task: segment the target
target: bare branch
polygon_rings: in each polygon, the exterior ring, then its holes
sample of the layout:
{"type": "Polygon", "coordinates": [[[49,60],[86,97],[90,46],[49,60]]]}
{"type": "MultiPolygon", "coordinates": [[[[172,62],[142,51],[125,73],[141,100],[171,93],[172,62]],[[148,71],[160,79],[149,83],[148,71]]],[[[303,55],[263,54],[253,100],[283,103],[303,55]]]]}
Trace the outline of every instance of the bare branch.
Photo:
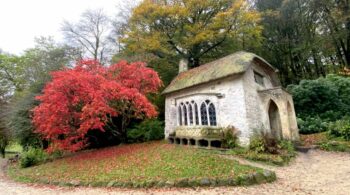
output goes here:
{"type": "Polygon", "coordinates": [[[106,16],[101,8],[96,10],[88,10],[84,12],[81,16],[81,18],[78,23],[71,23],[67,21],[64,21],[63,25],[61,30],[63,31],[65,37],[69,44],[73,45],[72,44],[76,47],[81,47],[85,49],[87,53],[86,52],[86,57],[91,57],[104,63],[106,56],[105,57],[106,51],[109,51],[108,47],[111,47],[108,43],[108,32],[110,21],[107,15],[106,16]]]}

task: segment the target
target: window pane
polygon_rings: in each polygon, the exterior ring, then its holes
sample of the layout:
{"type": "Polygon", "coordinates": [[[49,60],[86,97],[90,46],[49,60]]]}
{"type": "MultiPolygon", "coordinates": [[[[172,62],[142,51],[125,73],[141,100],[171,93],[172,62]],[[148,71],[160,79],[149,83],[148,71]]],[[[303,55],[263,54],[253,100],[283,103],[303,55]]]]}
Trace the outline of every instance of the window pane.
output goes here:
{"type": "Polygon", "coordinates": [[[197,125],[199,125],[199,120],[198,111],[198,107],[196,103],[194,105],[195,119],[196,126],[197,125]]]}
{"type": "Polygon", "coordinates": [[[202,125],[208,125],[208,121],[207,114],[206,104],[204,103],[202,103],[201,106],[200,110],[201,108],[201,117],[202,125]]]}
{"type": "Polygon", "coordinates": [[[209,106],[209,116],[210,124],[211,126],[215,126],[217,125],[216,116],[216,112],[214,104],[211,103],[209,106]]]}
{"type": "Polygon", "coordinates": [[[263,76],[260,74],[256,72],[254,72],[254,74],[255,82],[261,85],[264,85],[263,76]]]}
{"type": "Polygon", "coordinates": [[[190,125],[193,125],[193,112],[192,105],[189,104],[189,121],[190,125]]]}
{"type": "Polygon", "coordinates": [[[182,113],[181,106],[179,106],[178,109],[178,116],[179,124],[181,127],[182,123],[182,113]]]}
{"type": "Polygon", "coordinates": [[[188,125],[187,114],[187,109],[185,105],[183,106],[184,116],[184,125],[188,125]]]}

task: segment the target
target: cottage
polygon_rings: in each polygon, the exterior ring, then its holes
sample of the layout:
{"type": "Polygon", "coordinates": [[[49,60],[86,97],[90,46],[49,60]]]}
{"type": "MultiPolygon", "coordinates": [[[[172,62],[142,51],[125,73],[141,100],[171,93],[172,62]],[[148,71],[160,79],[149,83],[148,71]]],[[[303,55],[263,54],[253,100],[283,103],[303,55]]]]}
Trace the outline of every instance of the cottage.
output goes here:
{"type": "Polygon", "coordinates": [[[277,74],[278,70],[256,54],[241,51],[217,60],[192,69],[188,70],[186,61],[182,60],[179,66],[179,74],[163,92],[166,97],[165,114],[165,134],[167,139],[173,143],[206,146],[220,146],[221,137],[211,136],[210,131],[216,131],[233,125],[239,132],[238,136],[239,142],[242,146],[248,145],[251,137],[257,132],[262,131],[268,132],[277,138],[296,140],[299,138],[297,123],[292,96],[282,88],[277,74]]]}

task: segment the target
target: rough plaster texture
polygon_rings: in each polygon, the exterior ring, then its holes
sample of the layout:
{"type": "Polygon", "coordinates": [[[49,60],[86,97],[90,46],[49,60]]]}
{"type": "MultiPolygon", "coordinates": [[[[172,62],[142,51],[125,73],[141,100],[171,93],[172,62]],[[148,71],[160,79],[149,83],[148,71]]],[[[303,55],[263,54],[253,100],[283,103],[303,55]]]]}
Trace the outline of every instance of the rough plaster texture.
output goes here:
{"type": "MultiPolygon", "coordinates": [[[[234,126],[242,131],[241,137],[247,139],[250,137],[246,137],[248,128],[246,118],[246,111],[244,99],[244,95],[243,84],[242,79],[239,79],[241,75],[236,76],[227,78],[214,82],[212,82],[195,87],[182,90],[178,92],[173,93],[166,96],[166,104],[165,115],[166,121],[165,132],[166,138],[170,134],[175,131],[176,127],[179,126],[177,113],[178,107],[181,102],[185,103],[187,102],[195,101],[199,107],[204,100],[209,100],[214,103],[216,109],[217,115],[217,119],[218,127],[226,127],[234,124],[234,126]]],[[[195,125],[188,127],[189,131],[192,129],[196,129],[195,125]]]]}
{"type": "Polygon", "coordinates": [[[177,113],[179,104],[188,102],[195,101],[199,108],[202,102],[209,100],[214,103],[216,109],[217,123],[217,128],[232,126],[239,130],[239,140],[241,145],[248,145],[250,139],[256,132],[263,131],[267,132],[271,131],[269,112],[268,112],[271,101],[274,101],[278,108],[278,114],[280,118],[281,136],[286,139],[297,140],[299,136],[292,97],[280,87],[280,83],[276,72],[269,66],[255,60],[244,73],[227,77],[187,88],[166,95],[165,114],[165,135],[167,137],[178,129],[182,129],[177,133],[189,136],[198,137],[200,129],[204,127],[200,125],[180,126],[177,113]],[[256,83],[254,77],[254,71],[264,76],[264,86],[256,83]],[[186,129],[193,132],[185,133],[186,129]]]}
{"type": "Polygon", "coordinates": [[[269,110],[272,101],[277,105],[278,109],[278,114],[280,118],[280,125],[282,133],[282,138],[294,140],[298,140],[298,130],[294,108],[294,105],[292,97],[289,93],[282,89],[277,78],[277,73],[272,71],[267,67],[260,64],[253,64],[246,72],[243,78],[244,82],[245,99],[247,110],[247,117],[249,128],[253,131],[250,131],[251,135],[254,134],[254,131],[271,131],[270,125],[269,110]],[[256,83],[254,79],[254,71],[264,76],[264,87],[256,83]],[[288,104],[290,104],[289,110],[287,108],[288,104]]]}

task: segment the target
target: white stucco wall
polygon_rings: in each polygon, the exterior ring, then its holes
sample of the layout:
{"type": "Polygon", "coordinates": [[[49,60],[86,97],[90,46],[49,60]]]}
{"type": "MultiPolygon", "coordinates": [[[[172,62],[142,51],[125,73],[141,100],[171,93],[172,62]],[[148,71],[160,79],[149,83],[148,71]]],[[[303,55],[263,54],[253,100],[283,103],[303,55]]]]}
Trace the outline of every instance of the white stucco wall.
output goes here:
{"type": "Polygon", "coordinates": [[[200,108],[200,104],[207,99],[214,103],[217,111],[217,119],[218,127],[235,126],[240,132],[239,139],[242,144],[245,145],[249,142],[249,131],[244,94],[242,75],[237,75],[216,81],[186,89],[170,94],[166,95],[165,124],[165,133],[166,137],[172,132],[173,132],[178,125],[177,106],[182,102],[190,101],[194,100],[200,108]]]}
{"type": "Polygon", "coordinates": [[[271,133],[270,125],[270,121],[268,113],[269,106],[271,100],[275,102],[278,108],[279,113],[281,122],[281,129],[282,137],[286,139],[297,140],[299,137],[298,130],[295,113],[293,100],[291,95],[286,92],[281,88],[280,84],[272,84],[273,77],[278,79],[277,73],[272,71],[257,64],[253,64],[246,72],[243,77],[243,81],[245,100],[246,109],[248,126],[251,131],[248,131],[253,135],[255,131],[266,131],[271,133]],[[261,85],[255,82],[254,75],[254,71],[264,76],[264,86],[261,85]],[[289,102],[291,109],[289,113],[287,107],[287,106],[289,102]]]}
{"type": "Polygon", "coordinates": [[[254,64],[245,72],[243,79],[244,90],[245,96],[245,101],[247,112],[247,117],[248,125],[251,130],[250,133],[253,135],[254,131],[267,130],[269,129],[269,119],[264,107],[265,104],[259,96],[258,91],[260,90],[269,89],[274,87],[271,81],[272,79],[270,76],[271,72],[269,73],[258,65],[254,64]],[[254,72],[261,74],[264,78],[264,86],[260,85],[261,84],[256,83],[254,76],[254,72]]]}
{"type": "MultiPolygon", "coordinates": [[[[234,126],[239,132],[239,141],[242,146],[248,145],[251,137],[256,131],[270,131],[270,122],[268,112],[269,100],[273,100],[277,105],[280,112],[281,125],[283,137],[295,140],[299,137],[294,108],[293,100],[291,96],[280,87],[277,73],[268,67],[258,64],[253,63],[244,74],[232,76],[178,91],[166,95],[165,110],[165,134],[167,138],[179,126],[178,121],[178,106],[182,103],[196,101],[199,110],[202,102],[209,100],[214,103],[216,109],[217,127],[223,127],[234,126]],[[261,74],[264,78],[264,85],[257,84],[254,77],[254,72],[261,74]],[[288,101],[291,105],[291,111],[288,113],[287,109],[288,101]]],[[[189,126],[189,131],[197,126],[195,125],[189,126]]]]}

